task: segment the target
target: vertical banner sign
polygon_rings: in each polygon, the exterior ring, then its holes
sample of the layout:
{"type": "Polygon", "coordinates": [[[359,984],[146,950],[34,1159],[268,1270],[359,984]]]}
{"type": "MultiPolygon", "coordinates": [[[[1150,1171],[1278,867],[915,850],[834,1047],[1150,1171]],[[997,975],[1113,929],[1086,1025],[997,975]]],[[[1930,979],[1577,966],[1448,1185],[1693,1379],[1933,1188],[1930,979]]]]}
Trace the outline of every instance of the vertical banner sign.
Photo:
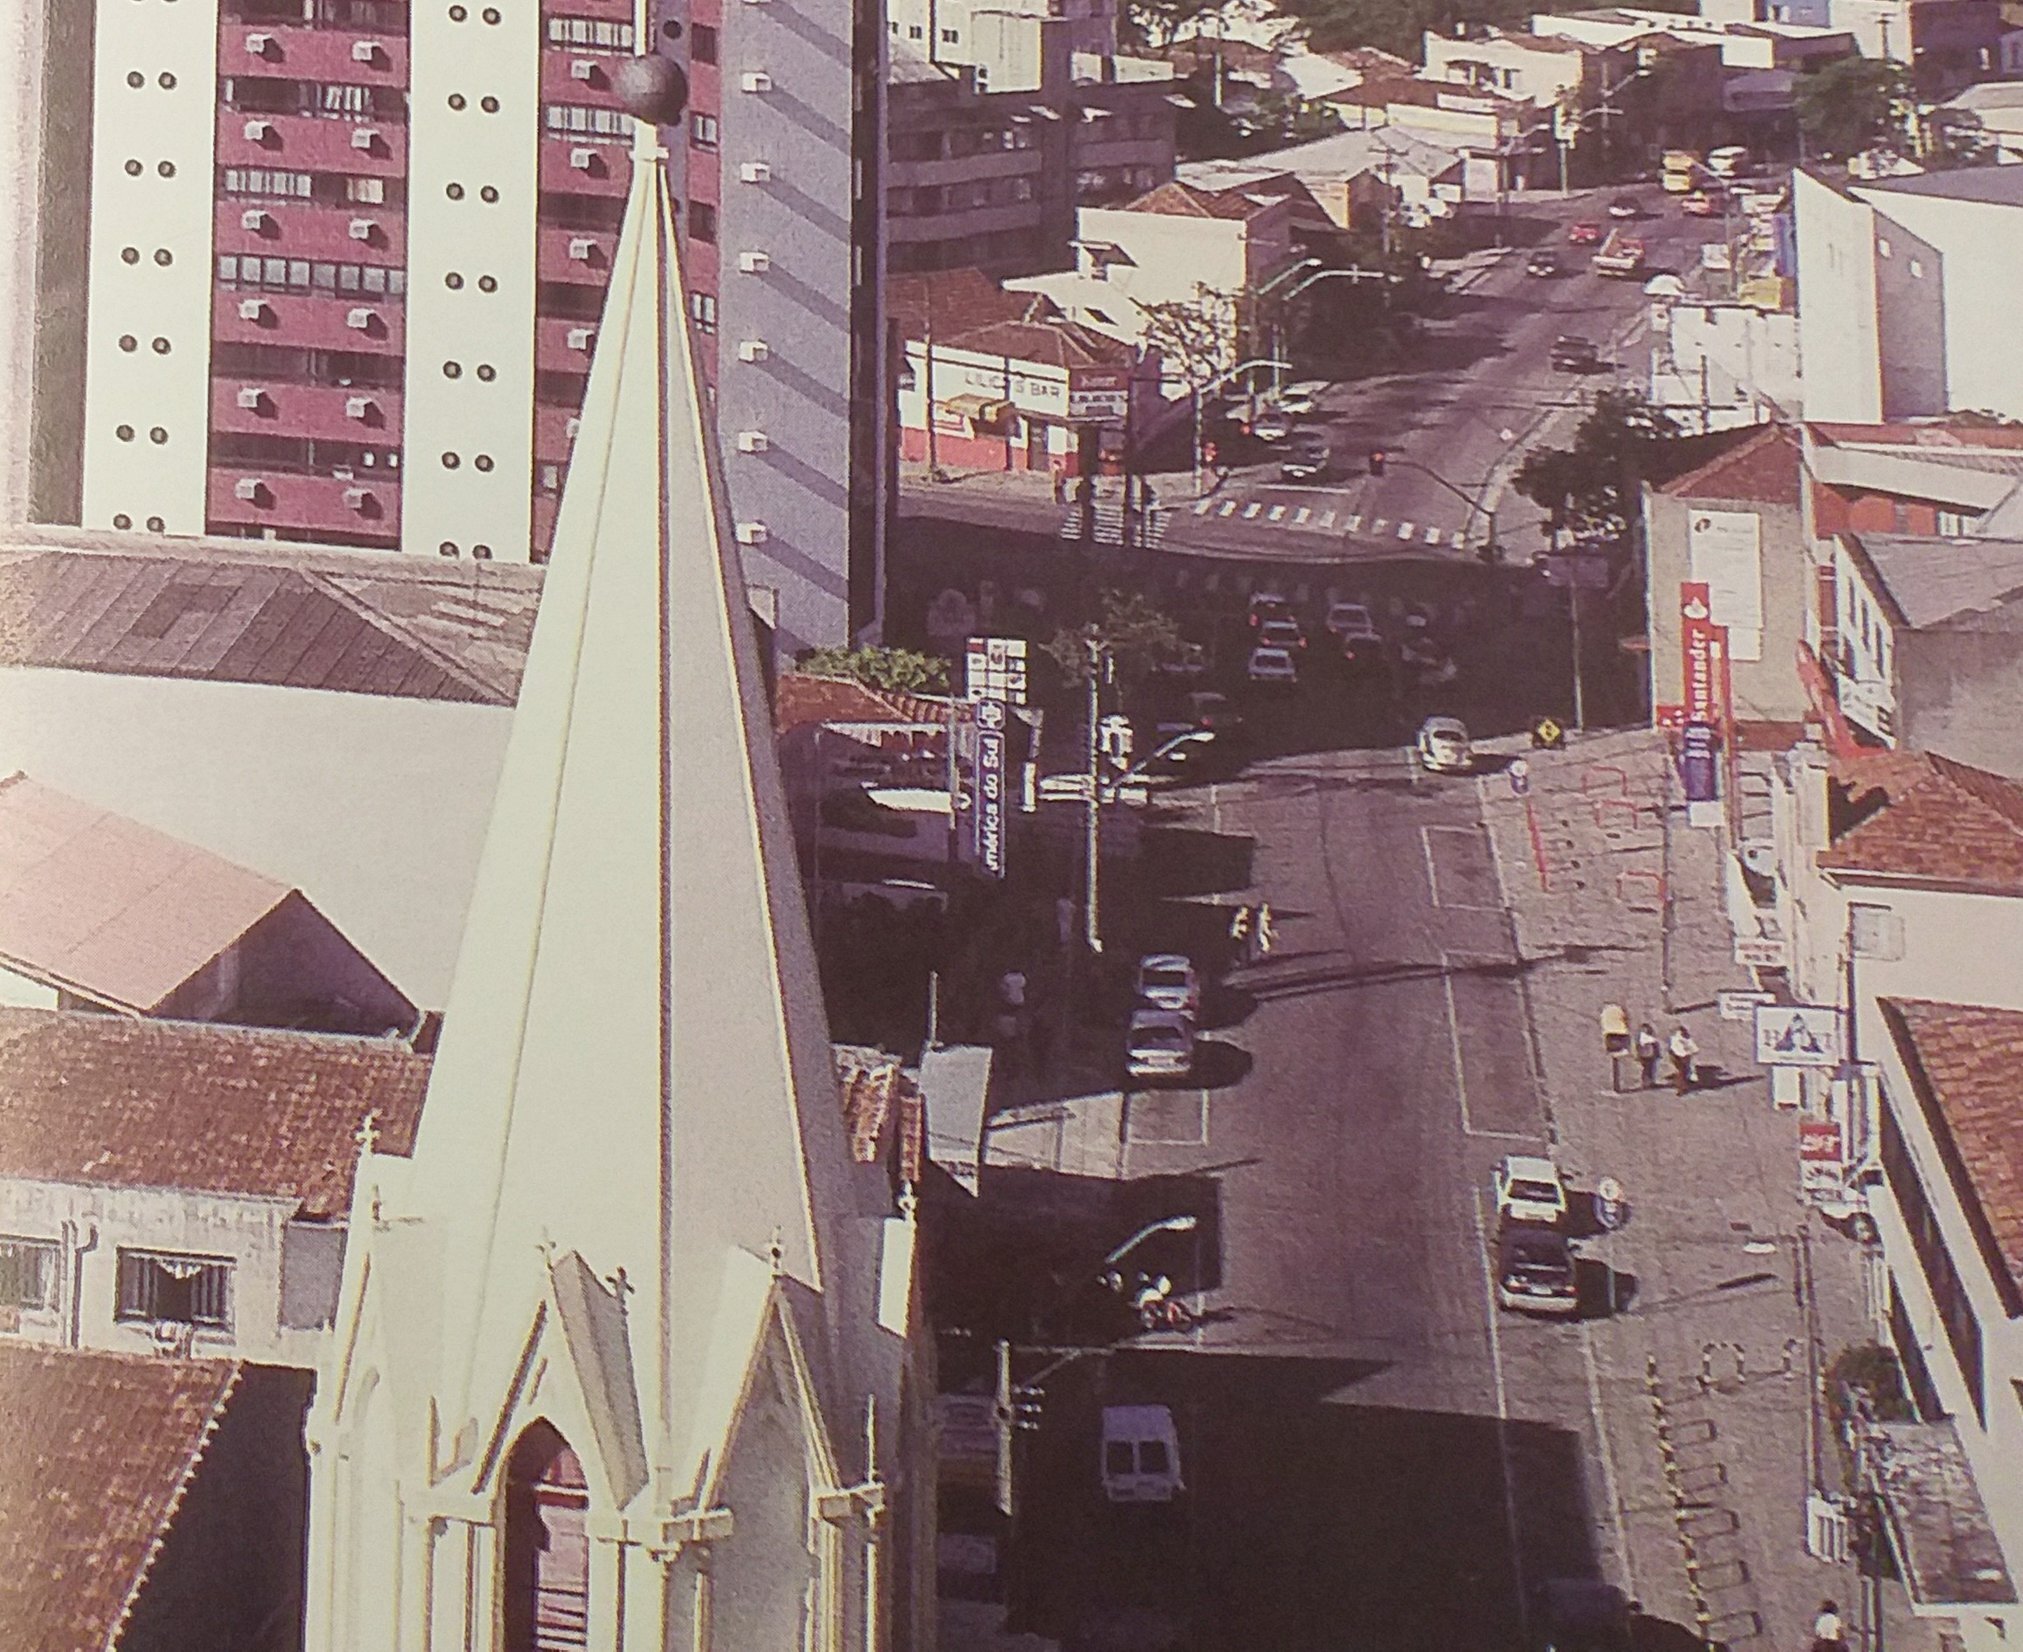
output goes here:
{"type": "Polygon", "coordinates": [[[1024,706],[1027,698],[1027,644],[1022,638],[970,637],[966,647],[966,696],[973,702],[993,699],[1012,705],[1024,706]]]}
{"type": "Polygon", "coordinates": [[[1679,765],[1685,798],[1690,803],[1715,801],[1718,795],[1717,736],[1713,725],[1702,722],[1691,722],[1686,725],[1681,738],[1679,765]]]}
{"type": "Polygon", "coordinates": [[[1688,581],[1680,584],[1680,605],[1684,711],[1686,723],[1716,724],[1719,720],[1717,675],[1714,642],[1716,628],[1712,622],[1708,584],[1688,581]]]}
{"type": "Polygon", "coordinates": [[[987,875],[1001,879],[1005,874],[1006,706],[1001,699],[987,698],[976,702],[977,746],[975,823],[976,839],[976,860],[987,875]]]}

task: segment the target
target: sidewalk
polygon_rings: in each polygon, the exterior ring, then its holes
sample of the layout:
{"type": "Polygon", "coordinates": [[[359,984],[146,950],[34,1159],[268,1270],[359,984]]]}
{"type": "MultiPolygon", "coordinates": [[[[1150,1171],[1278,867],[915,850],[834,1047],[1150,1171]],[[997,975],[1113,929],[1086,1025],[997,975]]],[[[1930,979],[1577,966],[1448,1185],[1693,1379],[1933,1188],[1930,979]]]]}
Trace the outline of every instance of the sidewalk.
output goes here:
{"type": "MultiPolygon", "coordinates": [[[[1561,753],[1527,753],[1528,796],[1498,773],[1477,782],[1521,957],[1538,1075],[1557,1159],[1580,1188],[1612,1175],[1626,1187],[1631,1219],[1619,1232],[1587,1242],[1584,1253],[1608,1264],[1628,1299],[1619,1313],[1582,1325],[1598,1446],[1592,1503],[1612,1578],[1649,1612],[1743,1649],[1804,1646],[1821,1598],[1860,1599],[1854,1573],[1805,1554],[1805,1497],[1816,1481],[1837,1490],[1840,1477],[1823,1409],[1807,1404],[1812,1376],[1844,1346],[1873,1336],[1862,1255],[1854,1244],[1812,1218],[1797,1193],[1796,1113],[1775,1109],[1753,1058],[1751,1024],[1719,1018],[1716,992],[1753,984],[1733,955],[1723,904],[1720,834],[1687,826],[1662,736],[1644,729],[1583,739],[1561,753]],[[1625,1093],[1616,1094],[1597,1016],[1611,1000],[1665,1036],[1683,1023],[1697,1042],[1709,1082],[1682,1099],[1666,1087],[1638,1094],[1636,1062],[1623,1060],[1625,1093]]],[[[1937,1646],[1934,1631],[1907,1618],[1887,1625],[1886,1641],[1914,1652],[1937,1646]]]]}

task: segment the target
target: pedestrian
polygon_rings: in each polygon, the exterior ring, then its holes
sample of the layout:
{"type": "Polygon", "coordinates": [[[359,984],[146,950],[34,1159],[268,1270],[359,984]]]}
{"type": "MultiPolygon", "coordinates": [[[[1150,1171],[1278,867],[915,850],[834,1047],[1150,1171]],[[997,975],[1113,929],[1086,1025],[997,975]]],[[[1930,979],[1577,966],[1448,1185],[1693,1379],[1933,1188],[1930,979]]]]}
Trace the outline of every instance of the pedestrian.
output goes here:
{"type": "Polygon", "coordinates": [[[1249,959],[1253,917],[1252,910],[1247,904],[1236,909],[1230,920],[1228,935],[1233,950],[1238,960],[1246,963],[1249,959]]]}
{"type": "Polygon", "coordinates": [[[1673,1069],[1673,1079],[1676,1093],[1682,1097],[1688,1093],[1694,1082],[1694,1064],[1698,1051],[1698,1046],[1684,1026],[1678,1025],[1668,1040],[1668,1050],[1673,1069]]]}
{"type": "Polygon", "coordinates": [[[1256,951],[1260,956],[1267,955],[1272,951],[1276,937],[1271,908],[1267,903],[1261,905],[1258,910],[1256,924],[1256,951]]]}
{"type": "Polygon", "coordinates": [[[1631,1044],[1630,1024],[1627,1011],[1619,1004],[1611,1002],[1603,1005],[1598,1016],[1604,1055],[1610,1060],[1612,1091],[1621,1091],[1621,1058],[1630,1052],[1631,1044]]]}
{"type": "Polygon", "coordinates": [[[1068,487],[1067,474],[1065,465],[1057,460],[1051,465],[1053,493],[1056,504],[1063,504],[1067,503],[1068,487]]]}
{"type": "Polygon", "coordinates": [[[1641,1077],[1641,1088],[1648,1090],[1655,1086],[1662,1053],[1661,1041],[1650,1023],[1646,1020],[1637,1029],[1634,1046],[1641,1077]]]}
{"type": "Polygon", "coordinates": [[[1822,1601],[1814,1622],[1812,1646],[1814,1652],[1839,1652],[1845,1645],[1844,1626],[1835,1600],[1829,1598],[1822,1601]]]}

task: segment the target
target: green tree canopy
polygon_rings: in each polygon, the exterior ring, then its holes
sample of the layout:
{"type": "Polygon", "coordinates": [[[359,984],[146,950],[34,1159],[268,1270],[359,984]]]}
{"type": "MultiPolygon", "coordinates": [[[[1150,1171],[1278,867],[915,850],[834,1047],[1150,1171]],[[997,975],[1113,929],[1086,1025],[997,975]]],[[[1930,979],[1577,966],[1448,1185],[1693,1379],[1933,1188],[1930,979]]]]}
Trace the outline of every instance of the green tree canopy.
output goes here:
{"type": "Polygon", "coordinates": [[[1161,663],[1179,657],[1185,645],[1177,622],[1141,592],[1110,589],[1101,592],[1098,617],[1079,626],[1060,629],[1045,648],[1069,681],[1086,682],[1090,674],[1093,645],[1111,655],[1118,675],[1126,679],[1140,678],[1161,663]]]}
{"type": "Polygon", "coordinates": [[[812,650],[798,657],[797,668],[810,675],[850,679],[881,690],[930,694],[947,693],[950,680],[950,664],[945,658],[904,649],[873,646],[854,648],[834,646],[812,650]]]}
{"type": "Polygon", "coordinates": [[[1916,112],[1911,76],[1901,65],[1886,60],[1846,57],[1799,79],[1796,116],[1811,152],[1844,158],[1881,145],[1901,151],[1910,148],[1910,122],[1916,112]]]}
{"type": "Polygon", "coordinates": [[[1569,447],[1532,449],[1511,480],[1514,489],[1549,512],[1548,531],[1558,529],[1619,535],[1625,531],[1636,504],[1634,494],[1656,448],[1681,436],[1679,424],[1635,390],[1615,389],[1600,391],[1593,408],[1583,419],[1569,447]]]}

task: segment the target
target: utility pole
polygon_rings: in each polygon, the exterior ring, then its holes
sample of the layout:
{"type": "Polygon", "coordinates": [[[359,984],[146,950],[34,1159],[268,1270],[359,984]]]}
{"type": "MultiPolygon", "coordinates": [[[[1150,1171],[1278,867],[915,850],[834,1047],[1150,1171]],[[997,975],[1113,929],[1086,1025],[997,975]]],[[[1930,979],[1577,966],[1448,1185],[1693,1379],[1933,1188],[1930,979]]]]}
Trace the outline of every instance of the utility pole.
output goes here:
{"type": "Polygon", "coordinates": [[[1580,620],[1580,603],[1579,558],[1568,559],[1569,581],[1568,585],[1572,660],[1572,678],[1573,700],[1572,725],[1574,733],[1584,733],[1584,696],[1580,620]]]}
{"type": "Polygon", "coordinates": [[[1103,951],[1100,922],[1100,821],[1101,773],[1100,704],[1102,680],[1110,660],[1105,643],[1093,636],[1087,640],[1089,671],[1087,709],[1087,797],[1085,807],[1085,941],[1092,956],[1103,951]]]}

